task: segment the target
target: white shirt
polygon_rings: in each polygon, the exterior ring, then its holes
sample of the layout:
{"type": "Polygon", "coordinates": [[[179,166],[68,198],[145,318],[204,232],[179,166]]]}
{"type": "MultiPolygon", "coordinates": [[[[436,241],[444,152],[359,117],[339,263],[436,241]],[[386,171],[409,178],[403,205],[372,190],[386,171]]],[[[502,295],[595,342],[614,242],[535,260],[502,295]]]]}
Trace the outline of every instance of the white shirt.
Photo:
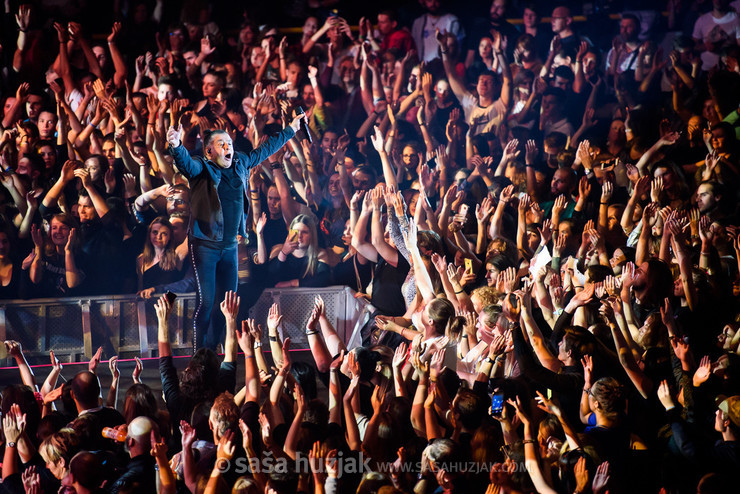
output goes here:
{"type": "Polygon", "coordinates": [[[506,107],[500,98],[487,107],[481,107],[478,103],[478,98],[471,93],[467,93],[461,100],[461,105],[465,114],[465,119],[472,129],[471,136],[493,131],[502,123],[507,111],[506,107]]]}
{"type": "MultiPolygon", "coordinates": [[[[721,30],[734,40],[740,39],[740,17],[735,11],[730,11],[725,15],[718,19],[713,16],[711,12],[705,14],[699,17],[695,23],[694,29],[692,34],[693,38],[706,42],[714,38],[717,34],[716,30],[721,30]]],[[[717,65],[719,61],[719,55],[705,50],[701,55],[703,70],[708,70],[717,65]]]]}
{"type": "Polygon", "coordinates": [[[436,30],[443,32],[454,34],[457,38],[458,42],[462,47],[462,42],[465,37],[465,32],[458,18],[452,14],[445,14],[435,17],[428,13],[416,18],[413,24],[411,33],[419,53],[420,60],[428,62],[438,57],[438,44],[436,38],[436,30]]]}

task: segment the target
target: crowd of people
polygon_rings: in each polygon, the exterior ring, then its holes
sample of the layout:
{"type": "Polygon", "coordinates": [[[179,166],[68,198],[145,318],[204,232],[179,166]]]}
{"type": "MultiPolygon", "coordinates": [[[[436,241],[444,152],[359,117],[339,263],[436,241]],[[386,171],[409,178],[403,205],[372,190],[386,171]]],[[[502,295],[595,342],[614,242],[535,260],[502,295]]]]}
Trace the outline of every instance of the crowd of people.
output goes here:
{"type": "MultiPolygon", "coordinates": [[[[100,25],[77,11],[5,2],[3,13],[0,130],[0,299],[198,292],[198,350],[178,376],[169,342],[171,297],[155,300],[163,403],[135,369],[133,385],[121,378],[113,355],[107,355],[113,384],[104,400],[98,377],[100,350],[84,371],[58,386],[61,365],[51,354],[52,370],[40,389],[17,341],[5,342],[23,381],[2,390],[2,491],[32,494],[64,492],[433,493],[731,492],[740,459],[740,269],[740,89],[740,0],[627,2],[618,20],[600,14],[600,25],[576,25],[571,3],[406,1],[394,9],[339,0],[285,2],[303,26],[300,36],[285,36],[247,9],[240,28],[203,2],[116,2],[112,30],[93,38],[100,25]],[[258,322],[244,316],[266,287],[315,287],[347,285],[370,302],[374,314],[358,348],[345,348],[318,297],[305,329],[313,362],[293,361],[277,305],[258,322]],[[117,410],[119,383],[128,391],[117,410]],[[223,361],[211,350],[222,343],[223,361]]],[[[621,2],[593,2],[590,9],[612,8],[621,2]]]]}

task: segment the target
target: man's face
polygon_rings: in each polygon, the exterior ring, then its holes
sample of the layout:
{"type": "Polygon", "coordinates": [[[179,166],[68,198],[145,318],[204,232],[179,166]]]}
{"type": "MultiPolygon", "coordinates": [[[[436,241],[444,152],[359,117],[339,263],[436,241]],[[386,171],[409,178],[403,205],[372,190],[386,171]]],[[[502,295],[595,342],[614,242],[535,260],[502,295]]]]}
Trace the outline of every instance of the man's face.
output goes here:
{"type": "Polygon", "coordinates": [[[26,107],[27,114],[30,119],[35,121],[39,116],[41,110],[42,102],[42,97],[38,95],[33,94],[29,94],[27,98],[26,107]]]}
{"type": "Polygon", "coordinates": [[[489,98],[493,96],[495,85],[495,81],[493,77],[489,75],[482,75],[478,77],[477,88],[477,92],[480,97],[489,98]]]}
{"type": "Polygon", "coordinates": [[[5,102],[3,109],[3,115],[7,115],[8,112],[16,102],[16,98],[14,97],[8,97],[5,102]]]}
{"type": "Polygon", "coordinates": [[[205,98],[214,98],[218,95],[221,90],[221,84],[218,78],[211,74],[206,74],[203,79],[202,90],[203,94],[205,98]]]}
{"type": "Polygon", "coordinates": [[[378,20],[377,24],[379,32],[383,35],[387,35],[393,32],[395,22],[388,16],[384,14],[378,14],[378,20]]]}
{"type": "Polygon", "coordinates": [[[557,7],[553,12],[551,18],[551,24],[552,30],[554,34],[558,34],[562,32],[568,28],[570,19],[569,13],[565,7],[557,7]]]}
{"type": "Polygon", "coordinates": [[[268,211],[271,216],[278,216],[281,212],[280,195],[275,187],[270,187],[267,194],[267,201],[268,211]]]}
{"type": "Polygon", "coordinates": [[[107,158],[109,165],[112,165],[115,160],[115,145],[112,141],[108,140],[103,143],[103,155],[107,158]]]}
{"type": "Polygon", "coordinates": [[[355,171],[352,176],[352,180],[353,186],[356,191],[362,190],[363,191],[368,191],[373,185],[371,182],[371,177],[364,173],[360,171],[355,171]]]}
{"type": "Polygon", "coordinates": [[[286,69],[286,74],[287,82],[291,84],[291,86],[295,87],[297,85],[301,71],[300,66],[296,63],[290,63],[286,69]]]}
{"type": "Polygon", "coordinates": [[[523,22],[525,26],[529,28],[536,26],[537,22],[537,14],[532,10],[526,7],[523,12],[523,22]]]}
{"type": "Polygon", "coordinates": [[[562,168],[555,171],[551,183],[551,191],[554,196],[564,195],[568,196],[570,192],[570,186],[571,182],[570,177],[570,173],[569,169],[562,168]]]}
{"type": "Polygon", "coordinates": [[[93,221],[97,216],[96,212],[91,199],[87,196],[81,196],[78,200],[78,211],[80,222],[85,223],[93,221]]]}
{"type": "Polygon", "coordinates": [[[584,75],[589,76],[594,73],[597,63],[597,58],[595,53],[587,52],[583,59],[583,63],[584,75]]]}
{"type": "Polygon", "coordinates": [[[558,166],[557,157],[562,150],[558,148],[552,147],[546,144],[543,147],[543,153],[549,167],[554,168],[558,166]]]}
{"type": "Polygon", "coordinates": [[[187,236],[188,226],[184,218],[177,217],[173,218],[170,218],[170,223],[172,227],[171,235],[174,243],[174,245],[180,245],[186,240],[187,236]]]}
{"type": "Polygon", "coordinates": [[[637,36],[639,33],[638,29],[639,27],[636,22],[632,19],[622,19],[620,22],[620,36],[625,42],[629,42],[637,40],[637,36]]]}
{"type": "Polygon", "coordinates": [[[435,14],[440,11],[441,1],[439,0],[424,0],[424,5],[429,12],[433,14],[435,14]]]}
{"type": "Polygon", "coordinates": [[[496,21],[503,19],[506,9],[506,0],[494,0],[491,5],[489,13],[491,20],[496,21]]]}
{"type": "Polygon", "coordinates": [[[565,91],[569,91],[571,82],[567,79],[563,77],[559,76],[556,76],[553,80],[551,84],[552,87],[556,87],[561,89],[565,91]]]}
{"type": "Polygon", "coordinates": [[[699,209],[700,213],[705,214],[714,210],[718,203],[718,199],[715,195],[710,184],[700,184],[697,190],[697,206],[699,209]]]}
{"type": "Polygon", "coordinates": [[[190,205],[189,198],[189,192],[177,189],[170,195],[166,197],[167,205],[167,214],[170,215],[177,212],[182,213],[189,214],[190,205]]]}
{"type": "Polygon", "coordinates": [[[208,158],[222,168],[228,168],[231,166],[234,154],[232,138],[228,134],[219,132],[211,140],[206,150],[206,154],[208,158]]]}
{"type": "Polygon", "coordinates": [[[543,97],[541,107],[543,115],[548,118],[555,118],[559,116],[559,108],[556,95],[547,95],[543,97]]]}
{"type": "Polygon", "coordinates": [[[42,139],[51,139],[54,135],[57,122],[57,118],[55,114],[47,111],[42,111],[39,115],[38,124],[39,134],[42,139]]]}
{"type": "Polygon", "coordinates": [[[345,83],[354,83],[356,75],[356,70],[351,60],[345,60],[340,64],[339,71],[340,76],[341,80],[345,83]]]}
{"type": "Polygon", "coordinates": [[[435,93],[438,100],[442,102],[447,102],[450,98],[451,95],[449,83],[445,80],[439,80],[435,86],[435,93]]]}
{"type": "Polygon", "coordinates": [[[189,50],[183,54],[183,57],[186,63],[186,67],[188,67],[192,66],[197,58],[197,54],[193,51],[189,50]]]}

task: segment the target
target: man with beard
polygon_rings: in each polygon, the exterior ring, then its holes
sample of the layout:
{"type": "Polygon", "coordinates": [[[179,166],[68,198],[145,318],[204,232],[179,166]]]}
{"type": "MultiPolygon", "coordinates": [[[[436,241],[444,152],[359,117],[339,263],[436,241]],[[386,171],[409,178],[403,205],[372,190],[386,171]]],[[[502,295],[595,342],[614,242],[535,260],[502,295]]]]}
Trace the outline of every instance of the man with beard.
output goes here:
{"type": "MultiPolygon", "coordinates": [[[[191,157],[181,141],[182,128],[169,127],[167,138],[177,168],[189,181],[191,188],[191,254],[198,287],[198,306],[194,319],[194,345],[214,348],[223,338],[223,324],[216,322],[210,325],[214,300],[222,300],[227,290],[236,291],[238,258],[237,234],[246,237],[246,221],[244,213],[244,200],[251,168],[266,160],[293,137],[305,115],[298,115],[281,133],[268,139],[266,143],[248,154],[234,151],[231,137],[224,130],[215,130],[204,135],[205,157],[191,157]]],[[[220,311],[213,311],[217,318],[220,311]]]]}
{"type": "Polygon", "coordinates": [[[721,203],[723,195],[722,186],[719,182],[708,181],[700,184],[696,193],[696,203],[701,215],[709,217],[710,221],[715,222],[723,216],[721,210],[721,203]]]}

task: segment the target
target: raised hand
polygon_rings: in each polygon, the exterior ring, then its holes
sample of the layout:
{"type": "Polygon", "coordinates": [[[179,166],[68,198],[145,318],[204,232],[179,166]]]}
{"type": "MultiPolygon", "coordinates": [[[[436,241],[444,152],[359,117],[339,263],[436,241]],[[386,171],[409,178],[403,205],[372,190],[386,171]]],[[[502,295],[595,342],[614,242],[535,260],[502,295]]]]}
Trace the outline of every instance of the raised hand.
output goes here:
{"type": "Polygon", "coordinates": [[[135,355],[135,363],[136,361],[135,367],[132,373],[132,378],[134,383],[140,383],[142,382],[140,377],[143,370],[143,364],[139,357],[135,355]]]}
{"type": "Polygon", "coordinates": [[[226,292],[224,300],[220,303],[220,309],[226,320],[230,320],[235,322],[239,311],[240,297],[233,291],[230,290],[226,292]]]}
{"type": "Polygon", "coordinates": [[[170,126],[167,132],[167,141],[171,148],[175,148],[179,146],[181,142],[181,136],[183,132],[182,124],[180,124],[177,129],[173,126],[170,126]]]}
{"type": "Polygon", "coordinates": [[[692,378],[694,388],[695,387],[699,387],[706,382],[709,378],[711,374],[711,361],[709,356],[704,356],[701,360],[699,365],[692,378]]]}
{"type": "Polygon", "coordinates": [[[154,307],[157,318],[160,323],[165,323],[168,321],[170,312],[172,307],[166,295],[162,295],[158,300],[154,307]]]}
{"type": "Polygon", "coordinates": [[[92,374],[97,374],[97,368],[100,363],[101,359],[102,351],[102,347],[99,347],[89,362],[88,367],[89,372],[94,373],[92,374]]]}
{"type": "Polygon", "coordinates": [[[109,359],[108,364],[109,370],[114,380],[118,380],[120,377],[120,372],[117,365],[118,361],[118,356],[114,356],[109,359]]]}

